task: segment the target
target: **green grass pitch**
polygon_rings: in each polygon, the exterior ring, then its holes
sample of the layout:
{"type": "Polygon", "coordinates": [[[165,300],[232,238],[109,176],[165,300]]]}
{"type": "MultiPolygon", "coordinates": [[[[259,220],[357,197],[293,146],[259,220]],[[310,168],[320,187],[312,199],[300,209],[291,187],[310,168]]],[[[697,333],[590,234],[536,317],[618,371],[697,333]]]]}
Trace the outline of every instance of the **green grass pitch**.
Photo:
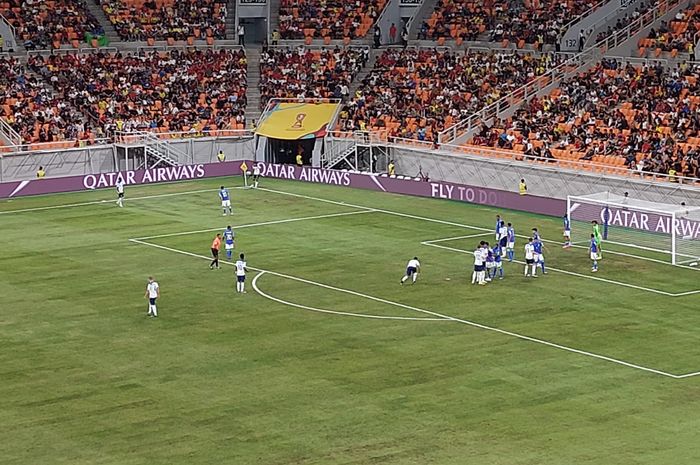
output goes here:
{"type": "MultiPolygon", "coordinates": [[[[679,465],[700,463],[700,362],[699,271],[606,252],[599,274],[592,276],[586,249],[562,249],[560,219],[452,202],[266,179],[262,190],[233,189],[234,216],[222,217],[215,188],[242,184],[237,178],[127,188],[126,208],[116,208],[112,190],[18,199],[0,202],[0,461],[6,465],[159,464],[282,464],[679,465]],[[498,212],[522,234],[537,226],[548,243],[545,253],[551,272],[534,280],[523,277],[521,264],[505,264],[506,278],[483,287],[468,285],[473,260],[466,254],[479,240],[489,239],[498,212]],[[232,266],[210,271],[206,260],[213,235],[230,223],[237,229],[237,253],[245,252],[250,268],[246,295],[236,295],[232,266]],[[147,319],[144,293],[147,276],[154,275],[162,287],[158,319],[147,319]],[[398,286],[407,261],[418,255],[424,268],[417,285],[398,286]]],[[[522,237],[515,252],[522,259],[522,237]]]]}

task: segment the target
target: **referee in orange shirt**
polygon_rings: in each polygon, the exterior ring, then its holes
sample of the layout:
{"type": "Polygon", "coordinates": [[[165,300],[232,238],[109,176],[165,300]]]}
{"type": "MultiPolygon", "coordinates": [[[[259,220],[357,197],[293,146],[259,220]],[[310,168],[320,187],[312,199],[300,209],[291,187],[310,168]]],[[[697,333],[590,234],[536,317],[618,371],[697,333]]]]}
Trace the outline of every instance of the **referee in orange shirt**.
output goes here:
{"type": "Polygon", "coordinates": [[[214,269],[214,267],[219,270],[219,253],[221,245],[221,235],[219,232],[214,239],[211,246],[211,251],[213,258],[213,260],[210,265],[210,269],[214,269]]]}

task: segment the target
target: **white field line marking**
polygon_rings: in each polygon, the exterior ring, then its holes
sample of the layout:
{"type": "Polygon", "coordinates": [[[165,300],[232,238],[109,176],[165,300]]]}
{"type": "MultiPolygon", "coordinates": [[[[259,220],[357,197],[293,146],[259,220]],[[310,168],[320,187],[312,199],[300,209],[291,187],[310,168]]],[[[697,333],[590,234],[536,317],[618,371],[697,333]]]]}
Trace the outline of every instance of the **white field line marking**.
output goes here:
{"type": "Polygon", "coordinates": [[[434,240],[424,241],[420,244],[429,245],[433,243],[465,239],[477,237],[491,236],[492,234],[484,232],[484,233],[473,234],[469,235],[458,236],[440,239],[434,240]]]}
{"type": "MultiPolygon", "coordinates": [[[[113,206],[116,201],[112,198],[106,199],[87,202],[39,207],[4,211],[0,211],[0,215],[29,212],[50,210],[55,209],[69,208],[102,204],[113,206]]],[[[218,189],[203,189],[201,190],[195,190],[171,193],[136,197],[125,197],[124,200],[126,202],[138,200],[143,200],[194,194],[208,192],[218,192],[218,189]]],[[[25,198],[23,196],[11,199],[1,199],[5,201],[25,198]]],[[[234,187],[230,189],[240,189],[243,187],[234,187]]],[[[90,191],[79,191],[82,192],[92,192],[90,191]]]]}
{"type": "MultiPolygon", "coordinates": [[[[358,210],[354,211],[312,216],[269,221],[265,222],[246,224],[235,226],[233,231],[240,229],[261,226],[287,223],[319,219],[345,216],[361,214],[372,213],[373,210],[368,209],[366,210],[358,210]]],[[[223,231],[224,227],[216,227],[218,228],[213,228],[198,230],[172,233],[134,238],[136,240],[145,240],[196,234],[206,232],[219,231],[223,231]]]]}
{"type": "MultiPolygon", "coordinates": [[[[544,340],[524,335],[467,320],[462,319],[396,302],[362,293],[325,284],[281,273],[249,267],[250,270],[267,273],[277,276],[352,295],[417,312],[430,315],[435,317],[460,323],[485,330],[494,332],[519,339],[544,345],[565,351],[598,359],[667,377],[678,379],[700,375],[700,372],[677,375],[598,354],[569,347],[544,340]]],[[[209,257],[169,247],[133,239],[129,239],[131,242],[209,261],[209,257]]],[[[221,262],[226,264],[234,265],[228,262],[221,262]]]]}
{"type": "MultiPolygon", "coordinates": [[[[580,277],[622,286],[644,291],[650,292],[666,296],[674,297],[676,294],[671,293],[664,291],[635,285],[606,279],[596,276],[590,276],[565,270],[558,269],[547,265],[547,269],[573,276],[580,277]]],[[[465,254],[471,254],[472,252],[467,250],[430,243],[425,243],[424,245],[443,249],[465,254]]],[[[524,264],[526,263],[518,260],[513,260],[513,263],[524,264]]]]}
{"type": "MultiPolygon", "coordinates": [[[[582,274],[554,268],[548,267],[553,270],[573,276],[614,284],[660,294],[671,297],[679,297],[693,294],[700,293],[700,290],[695,290],[678,293],[671,293],[633,285],[582,274]]],[[[381,213],[442,224],[464,228],[483,231],[488,231],[490,235],[496,233],[490,228],[468,225],[442,220],[403,213],[383,209],[375,208],[374,211],[381,213]]],[[[357,208],[371,208],[369,207],[330,200],[309,196],[264,188],[258,189],[274,193],[334,204],[357,208]]],[[[604,251],[604,253],[613,253],[621,255],[626,255],[630,257],[648,261],[657,261],[654,259],[624,254],[620,252],[604,251]]],[[[672,265],[668,262],[658,261],[661,264],[672,265]]],[[[526,238],[530,236],[517,235],[517,237],[522,237],[526,238]]],[[[545,243],[552,243],[553,241],[544,240],[545,243]]],[[[432,245],[433,241],[429,241],[432,243],[424,245],[432,245]]],[[[560,244],[558,241],[553,243],[560,244]]],[[[696,269],[687,267],[696,271],[696,269]]],[[[432,246],[438,247],[436,244],[432,246]]]]}
{"type": "Polygon", "coordinates": [[[286,305],[316,312],[338,315],[372,319],[395,320],[420,321],[441,321],[445,322],[450,320],[443,318],[413,317],[391,316],[384,316],[368,314],[362,314],[322,309],[303,305],[290,302],[271,296],[260,290],[257,284],[258,279],[266,273],[266,271],[260,271],[254,278],[252,281],[252,286],[255,291],[263,297],[285,305],[286,305]]]}

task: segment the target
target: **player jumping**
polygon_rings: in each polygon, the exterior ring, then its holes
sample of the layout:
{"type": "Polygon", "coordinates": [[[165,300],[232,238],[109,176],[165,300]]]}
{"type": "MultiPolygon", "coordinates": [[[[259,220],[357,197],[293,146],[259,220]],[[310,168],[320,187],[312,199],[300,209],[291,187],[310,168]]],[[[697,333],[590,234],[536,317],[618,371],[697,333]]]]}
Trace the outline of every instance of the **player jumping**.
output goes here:
{"type": "Polygon", "coordinates": [[[221,201],[221,205],[223,210],[223,216],[230,215],[232,214],[232,210],[230,196],[228,189],[223,186],[220,187],[219,196],[221,201]]]}
{"type": "Polygon", "coordinates": [[[235,234],[233,230],[232,231],[232,226],[229,225],[223,232],[223,236],[225,244],[225,248],[227,259],[229,262],[232,258],[232,253],[235,246],[234,242],[235,234]]]}
{"type": "Polygon", "coordinates": [[[400,282],[401,285],[410,278],[412,279],[412,284],[415,284],[417,278],[420,271],[420,263],[417,257],[415,257],[409,261],[406,268],[406,273],[402,278],[400,282]]]}

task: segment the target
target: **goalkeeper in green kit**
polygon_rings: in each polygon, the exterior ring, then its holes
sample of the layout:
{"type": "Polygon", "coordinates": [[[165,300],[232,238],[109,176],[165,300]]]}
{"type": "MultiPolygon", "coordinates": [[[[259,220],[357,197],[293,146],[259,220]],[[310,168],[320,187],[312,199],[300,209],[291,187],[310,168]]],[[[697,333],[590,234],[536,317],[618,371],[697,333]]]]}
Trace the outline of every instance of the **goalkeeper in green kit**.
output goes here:
{"type": "Polygon", "coordinates": [[[598,248],[598,251],[599,257],[603,258],[602,257],[602,236],[600,230],[600,226],[596,220],[592,220],[593,228],[593,236],[598,248]]]}

